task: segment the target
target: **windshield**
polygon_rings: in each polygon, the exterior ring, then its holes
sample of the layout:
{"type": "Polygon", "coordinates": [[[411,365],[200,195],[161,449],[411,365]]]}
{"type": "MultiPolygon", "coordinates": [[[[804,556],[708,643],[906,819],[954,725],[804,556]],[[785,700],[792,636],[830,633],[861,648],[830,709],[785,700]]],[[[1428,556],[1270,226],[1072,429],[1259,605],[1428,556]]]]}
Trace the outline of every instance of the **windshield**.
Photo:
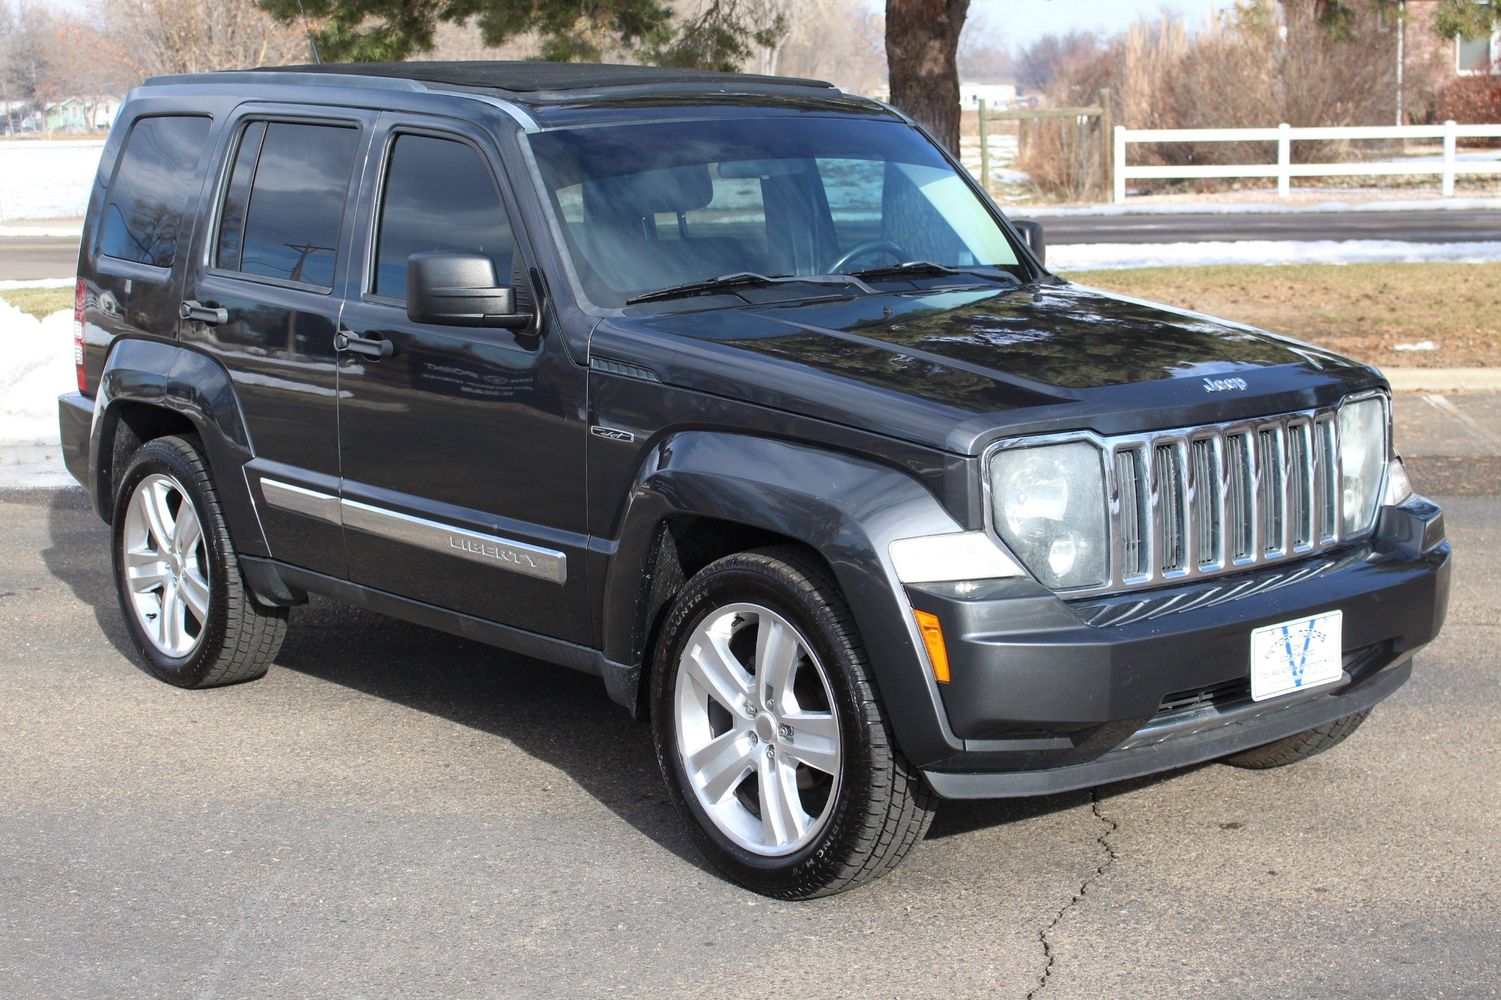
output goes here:
{"type": "MultiPolygon", "coordinates": [[[[1021,275],[1015,250],[978,196],[919,132],[901,122],[809,117],[796,119],[737,119],[624,125],[557,130],[531,136],[532,149],[575,268],[589,298],[600,306],[617,307],[644,294],[728,275],[813,276],[867,271],[903,281],[922,269],[892,272],[892,266],[917,261],[958,269],[1000,267],[1021,275]]],[[[776,285],[789,295],[827,292],[827,287],[793,282],[776,285]]]]}

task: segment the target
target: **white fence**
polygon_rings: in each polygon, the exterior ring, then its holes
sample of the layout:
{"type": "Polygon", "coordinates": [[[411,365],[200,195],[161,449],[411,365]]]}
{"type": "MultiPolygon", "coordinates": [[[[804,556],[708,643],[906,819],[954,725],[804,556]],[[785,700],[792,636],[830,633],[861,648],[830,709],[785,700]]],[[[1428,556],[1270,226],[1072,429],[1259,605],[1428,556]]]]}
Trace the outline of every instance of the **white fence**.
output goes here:
{"type": "Polygon", "coordinates": [[[1344,127],[1292,127],[1286,124],[1273,128],[1215,129],[1128,129],[1118,125],[1114,130],[1113,173],[1115,203],[1125,202],[1128,179],[1277,178],[1278,196],[1288,196],[1292,177],[1349,176],[1440,175],[1442,196],[1453,197],[1456,176],[1464,174],[1501,174],[1501,160],[1458,160],[1456,149],[1458,138],[1501,138],[1501,124],[1459,125],[1451,120],[1437,126],[1344,127]],[[1276,163],[1192,165],[1127,165],[1128,143],[1155,143],[1252,142],[1257,141],[1277,143],[1276,163]],[[1291,155],[1292,142],[1303,140],[1410,140],[1415,139],[1443,139],[1443,157],[1336,163],[1293,163],[1291,155]]]}

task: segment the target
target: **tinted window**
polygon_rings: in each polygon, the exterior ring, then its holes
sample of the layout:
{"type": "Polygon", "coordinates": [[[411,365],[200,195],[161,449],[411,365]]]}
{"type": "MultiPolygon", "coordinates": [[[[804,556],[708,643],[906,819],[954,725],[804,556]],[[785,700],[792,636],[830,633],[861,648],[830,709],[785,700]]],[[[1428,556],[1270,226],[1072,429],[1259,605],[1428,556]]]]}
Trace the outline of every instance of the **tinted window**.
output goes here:
{"type": "Polygon", "coordinates": [[[180,237],[186,237],[191,221],[191,203],[197,193],[195,166],[207,140],[211,121],[203,117],[159,117],[137,120],[128,137],[106,204],[98,252],[109,256],[160,267],[171,267],[180,237]]]}
{"type": "Polygon", "coordinates": [[[328,288],[332,285],[342,215],[359,134],[355,128],[278,122],[250,124],[243,133],[226,194],[215,261],[218,267],[328,288]]]}
{"type": "Polygon", "coordinates": [[[374,290],[375,294],[405,300],[407,260],[412,253],[437,250],[484,253],[495,262],[497,276],[503,283],[510,282],[513,237],[490,171],[477,150],[461,142],[417,135],[399,135],[392,152],[381,209],[374,290]]]}

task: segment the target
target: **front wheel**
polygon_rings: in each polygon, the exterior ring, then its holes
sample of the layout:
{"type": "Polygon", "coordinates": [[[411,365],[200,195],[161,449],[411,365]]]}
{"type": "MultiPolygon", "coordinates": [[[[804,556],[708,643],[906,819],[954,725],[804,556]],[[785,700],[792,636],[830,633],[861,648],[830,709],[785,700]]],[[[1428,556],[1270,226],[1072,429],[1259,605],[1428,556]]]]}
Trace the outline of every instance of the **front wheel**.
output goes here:
{"type": "Polygon", "coordinates": [[[832,579],[820,563],[791,548],[742,553],[719,560],[696,575],[678,596],[664,626],[651,681],[656,752],[670,793],[697,844],[716,868],[738,883],[769,896],[792,900],[836,893],[882,875],[896,865],[925,832],[931,818],[931,794],[896,748],[852,619],[832,579]]]}

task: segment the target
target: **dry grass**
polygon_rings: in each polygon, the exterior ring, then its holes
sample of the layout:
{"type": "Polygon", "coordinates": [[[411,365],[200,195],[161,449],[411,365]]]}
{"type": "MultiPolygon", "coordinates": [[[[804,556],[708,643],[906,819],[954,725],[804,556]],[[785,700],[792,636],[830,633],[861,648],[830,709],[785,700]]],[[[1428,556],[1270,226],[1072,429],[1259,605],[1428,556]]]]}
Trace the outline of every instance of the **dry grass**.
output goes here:
{"type": "Polygon", "coordinates": [[[1215,315],[1296,337],[1383,367],[1465,367],[1501,365],[1501,264],[1418,263],[1284,266],[1234,265],[1088,272],[1074,276],[1082,283],[1215,315]],[[1437,351],[1396,351],[1395,345],[1433,341],[1437,351]]]}
{"type": "Polygon", "coordinates": [[[72,310],[74,291],[72,287],[60,288],[25,288],[0,291],[0,297],[17,308],[39,319],[59,310],[72,310]]]}

